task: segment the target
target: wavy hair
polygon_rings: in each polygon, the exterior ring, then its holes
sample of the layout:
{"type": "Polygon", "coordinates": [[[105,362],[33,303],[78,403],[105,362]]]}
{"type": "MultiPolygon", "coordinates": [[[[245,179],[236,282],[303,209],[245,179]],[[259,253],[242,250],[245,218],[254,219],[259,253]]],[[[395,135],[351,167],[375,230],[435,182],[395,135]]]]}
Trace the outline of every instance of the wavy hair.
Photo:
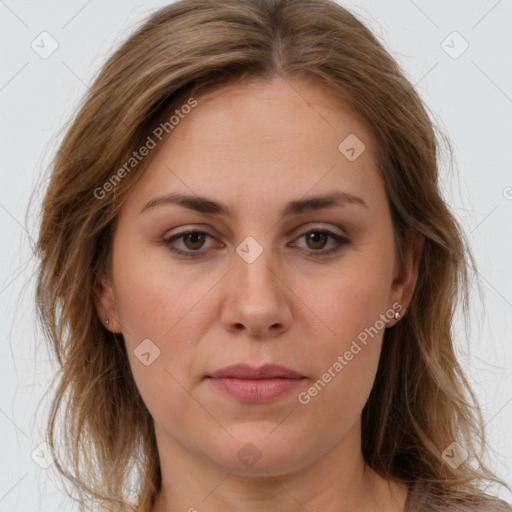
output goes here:
{"type": "Polygon", "coordinates": [[[101,276],[110,275],[113,230],[122,204],[152,159],[154,151],[124,173],[120,169],[146,141],[155,128],[192,97],[200,100],[201,93],[236,81],[307,78],[324,85],[330,93],[346,102],[371,130],[376,142],[379,167],[391,209],[398,261],[402,260],[411,229],[425,238],[416,287],[407,314],[395,327],[386,330],[374,387],[362,412],[362,451],[366,463],[378,473],[410,484],[427,480],[445,504],[456,494],[461,503],[474,504],[485,482],[506,485],[484,465],[485,442],[481,410],[454,352],[452,325],[457,307],[469,314],[469,283],[476,266],[461,228],[442,197],[439,184],[438,153],[441,137],[450,149],[446,136],[439,136],[423,102],[394,59],[366,26],[347,10],[331,0],[179,0],[151,14],[108,59],[71,120],[50,167],[51,175],[45,194],[37,244],[38,267],[36,293],[38,318],[60,367],[48,421],[48,440],[59,470],[83,503],[97,503],[105,510],[149,512],[161,487],[160,466],[152,418],[137,390],[122,337],[104,329],[95,307],[93,289],[101,276]],[[465,463],[454,469],[443,460],[442,452],[453,442],[461,443],[473,464],[465,463]]]}

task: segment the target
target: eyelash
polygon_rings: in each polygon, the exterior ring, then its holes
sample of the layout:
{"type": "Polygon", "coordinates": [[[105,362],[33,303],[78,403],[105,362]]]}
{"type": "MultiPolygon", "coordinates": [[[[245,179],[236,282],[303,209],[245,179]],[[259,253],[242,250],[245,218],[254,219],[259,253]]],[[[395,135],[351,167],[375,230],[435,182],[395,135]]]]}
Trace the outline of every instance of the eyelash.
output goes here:
{"type": "MultiPolygon", "coordinates": [[[[311,229],[296,238],[299,239],[307,235],[314,233],[319,233],[324,234],[333,239],[339,244],[336,247],[326,250],[309,251],[307,255],[315,257],[326,257],[339,251],[343,245],[350,243],[348,239],[325,229],[311,229]]],[[[209,233],[197,230],[186,230],[171,237],[163,240],[163,241],[171,251],[179,255],[189,258],[196,258],[204,256],[204,252],[188,250],[187,252],[172,246],[172,242],[189,234],[204,234],[213,238],[209,233]]]]}

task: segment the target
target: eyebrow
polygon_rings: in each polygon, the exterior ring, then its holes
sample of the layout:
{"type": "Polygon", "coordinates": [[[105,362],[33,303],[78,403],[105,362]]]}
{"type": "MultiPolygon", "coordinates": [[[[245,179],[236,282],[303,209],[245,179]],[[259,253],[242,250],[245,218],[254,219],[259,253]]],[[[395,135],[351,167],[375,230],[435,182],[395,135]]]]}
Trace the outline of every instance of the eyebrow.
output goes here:
{"type": "MultiPolygon", "coordinates": [[[[279,214],[283,217],[295,215],[308,211],[318,210],[335,206],[343,206],[349,204],[360,205],[368,209],[367,203],[361,197],[345,191],[338,191],[332,193],[301,199],[291,201],[286,204],[279,214]]],[[[196,211],[203,213],[227,216],[232,216],[233,212],[231,208],[226,204],[216,200],[202,196],[193,196],[175,193],[165,194],[152,199],[142,208],[141,213],[161,205],[178,205],[196,211]]]]}

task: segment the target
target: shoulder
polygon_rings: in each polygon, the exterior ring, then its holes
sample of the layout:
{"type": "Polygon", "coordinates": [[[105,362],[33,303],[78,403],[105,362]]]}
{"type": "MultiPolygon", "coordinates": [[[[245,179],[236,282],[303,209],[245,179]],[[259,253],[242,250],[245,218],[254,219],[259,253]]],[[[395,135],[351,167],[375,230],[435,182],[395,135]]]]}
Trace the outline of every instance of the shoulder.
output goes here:
{"type": "Polygon", "coordinates": [[[476,495],[461,491],[453,491],[440,493],[438,488],[425,481],[418,481],[410,488],[404,512],[512,512],[512,505],[498,498],[482,493],[476,495]]]}

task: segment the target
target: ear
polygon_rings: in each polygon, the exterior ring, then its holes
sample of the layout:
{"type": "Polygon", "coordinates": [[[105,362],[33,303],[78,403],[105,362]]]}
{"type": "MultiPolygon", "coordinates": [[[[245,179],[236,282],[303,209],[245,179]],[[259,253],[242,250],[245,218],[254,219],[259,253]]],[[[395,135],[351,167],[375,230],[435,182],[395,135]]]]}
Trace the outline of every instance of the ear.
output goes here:
{"type": "MultiPolygon", "coordinates": [[[[409,306],[417,281],[420,262],[424,244],[424,238],[420,233],[415,230],[410,230],[406,236],[404,251],[402,268],[399,268],[398,261],[395,265],[395,269],[390,296],[391,304],[399,303],[402,307],[402,311],[409,306]]],[[[393,319],[388,326],[389,328],[400,320],[393,319]]]]}
{"type": "Polygon", "coordinates": [[[112,332],[119,333],[121,332],[121,326],[119,322],[116,302],[113,288],[109,280],[105,277],[100,277],[93,289],[96,308],[101,321],[104,327],[112,332]],[[108,325],[106,322],[108,319],[108,325]]]}

